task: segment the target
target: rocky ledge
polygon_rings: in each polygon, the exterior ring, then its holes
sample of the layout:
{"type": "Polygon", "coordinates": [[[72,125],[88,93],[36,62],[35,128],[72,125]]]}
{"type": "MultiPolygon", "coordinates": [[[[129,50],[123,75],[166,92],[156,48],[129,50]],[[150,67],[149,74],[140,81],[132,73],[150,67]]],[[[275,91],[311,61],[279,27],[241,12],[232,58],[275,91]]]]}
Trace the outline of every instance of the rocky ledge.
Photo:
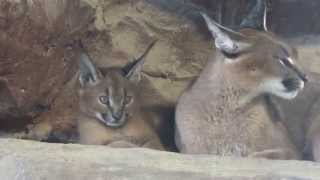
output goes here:
{"type": "Polygon", "coordinates": [[[226,158],[204,155],[183,155],[174,153],[162,152],[145,149],[113,149],[102,146],[88,146],[67,144],[51,144],[10,139],[0,139],[0,174],[1,180],[106,180],[173,180],[200,180],[219,179],[245,180],[249,179],[268,180],[292,180],[299,180],[320,179],[320,164],[310,162],[288,161],[273,161],[260,159],[226,158]]]}

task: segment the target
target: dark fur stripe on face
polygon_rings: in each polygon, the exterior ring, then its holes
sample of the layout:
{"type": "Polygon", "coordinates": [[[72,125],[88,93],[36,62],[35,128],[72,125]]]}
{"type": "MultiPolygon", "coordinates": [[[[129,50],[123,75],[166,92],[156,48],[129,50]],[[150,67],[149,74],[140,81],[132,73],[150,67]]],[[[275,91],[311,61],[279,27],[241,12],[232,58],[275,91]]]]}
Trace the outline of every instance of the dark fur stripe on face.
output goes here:
{"type": "Polygon", "coordinates": [[[235,59],[239,57],[240,56],[240,52],[238,53],[233,53],[233,54],[225,52],[226,51],[221,51],[224,56],[230,59],[235,59]]]}
{"type": "Polygon", "coordinates": [[[308,80],[307,75],[302,72],[293,64],[292,63],[288,58],[279,58],[283,63],[285,66],[289,68],[295,72],[296,72],[299,77],[300,78],[305,82],[309,81],[308,80]]]}

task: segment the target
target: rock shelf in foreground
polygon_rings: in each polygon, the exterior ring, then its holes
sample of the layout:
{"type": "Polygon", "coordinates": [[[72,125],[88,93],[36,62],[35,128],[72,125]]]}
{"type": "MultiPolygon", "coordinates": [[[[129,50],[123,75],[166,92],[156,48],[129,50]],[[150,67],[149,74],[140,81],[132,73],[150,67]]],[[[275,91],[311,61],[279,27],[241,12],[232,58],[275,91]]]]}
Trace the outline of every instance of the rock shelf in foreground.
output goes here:
{"type": "Polygon", "coordinates": [[[299,180],[320,179],[320,164],[310,162],[288,161],[272,161],[260,159],[252,159],[220,157],[205,155],[183,155],[174,153],[162,152],[145,149],[113,149],[102,146],[92,146],[56,144],[51,144],[28,141],[9,139],[0,139],[0,174],[1,180],[106,180],[181,180],[199,180],[220,179],[245,180],[249,179],[274,180],[282,179],[295,180],[299,180]]]}

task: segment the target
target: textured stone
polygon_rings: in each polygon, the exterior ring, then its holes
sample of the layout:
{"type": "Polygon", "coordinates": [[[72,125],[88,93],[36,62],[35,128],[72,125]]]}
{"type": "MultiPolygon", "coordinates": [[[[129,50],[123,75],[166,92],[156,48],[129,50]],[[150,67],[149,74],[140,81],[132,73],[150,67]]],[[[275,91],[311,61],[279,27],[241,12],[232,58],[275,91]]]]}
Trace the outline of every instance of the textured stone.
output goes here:
{"type": "Polygon", "coordinates": [[[107,147],[101,146],[66,145],[62,144],[50,144],[28,141],[23,141],[7,139],[0,139],[0,174],[1,180],[89,180],[124,180],[128,179],[133,180],[173,180],[177,179],[190,180],[224,179],[241,180],[255,179],[262,180],[280,180],[284,179],[295,180],[299,180],[320,179],[320,164],[308,162],[288,161],[272,161],[260,159],[239,159],[226,157],[224,158],[206,155],[186,155],[142,149],[112,149],[107,147]]]}

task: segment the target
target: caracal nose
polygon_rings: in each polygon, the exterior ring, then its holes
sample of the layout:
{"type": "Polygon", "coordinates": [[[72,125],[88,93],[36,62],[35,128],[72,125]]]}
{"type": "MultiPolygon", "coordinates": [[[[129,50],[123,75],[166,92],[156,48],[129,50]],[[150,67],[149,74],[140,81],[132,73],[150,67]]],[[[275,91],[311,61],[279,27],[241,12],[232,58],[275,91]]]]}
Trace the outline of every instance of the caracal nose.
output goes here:
{"type": "Polygon", "coordinates": [[[122,111],[117,111],[119,112],[114,112],[112,115],[115,119],[120,120],[122,116],[123,112],[122,114],[122,111]]]}
{"type": "Polygon", "coordinates": [[[305,83],[306,83],[310,80],[308,80],[308,76],[303,72],[298,69],[297,67],[293,67],[293,69],[301,80],[305,83]]]}
{"type": "Polygon", "coordinates": [[[303,83],[307,83],[309,80],[307,75],[302,73],[300,76],[300,78],[305,82],[303,83]]]}

